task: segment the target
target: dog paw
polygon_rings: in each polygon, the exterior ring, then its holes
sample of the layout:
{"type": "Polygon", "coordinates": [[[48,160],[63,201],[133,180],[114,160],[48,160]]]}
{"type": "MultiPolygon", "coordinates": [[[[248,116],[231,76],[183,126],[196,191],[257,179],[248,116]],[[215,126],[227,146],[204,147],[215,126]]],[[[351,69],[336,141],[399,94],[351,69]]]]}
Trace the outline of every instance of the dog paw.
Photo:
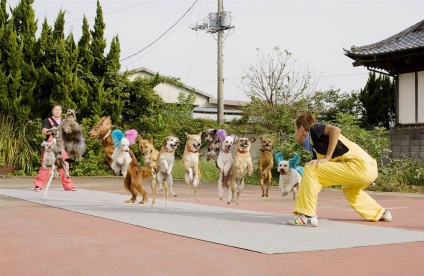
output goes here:
{"type": "Polygon", "coordinates": [[[282,195],[284,197],[288,195],[288,192],[283,192],[282,195]]]}

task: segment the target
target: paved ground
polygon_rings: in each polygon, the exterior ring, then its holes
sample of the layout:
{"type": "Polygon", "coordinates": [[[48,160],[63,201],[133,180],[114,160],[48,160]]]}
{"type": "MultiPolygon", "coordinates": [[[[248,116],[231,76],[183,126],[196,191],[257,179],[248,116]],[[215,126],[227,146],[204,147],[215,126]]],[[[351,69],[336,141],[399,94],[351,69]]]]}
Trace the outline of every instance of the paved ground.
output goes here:
{"type": "MultiPolygon", "coordinates": [[[[284,274],[301,275],[322,274],[331,275],[422,275],[424,254],[424,242],[405,243],[354,248],[268,255],[164,233],[111,220],[81,214],[0,195],[0,275],[117,275],[127,274],[160,275],[235,275],[279,275],[284,274]]],[[[320,193],[318,211],[320,218],[336,221],[417,231],[424,232],[424,222],[422,214],[424,210],[424,196],[387,193],[369,193],[381,204],[391,211],[395,220],[390,223],[380,222],[372,223],[362,220],[347,204],[342,193],[336,190],[324,190],[320,193]]],[[[272,187],[269,198],[260,198],[260,187],[248,185],[242,196],[240,205],[229,205],[218,199],[216,185],[211,183],[203,183],[200,192],[200,202],[196,203],[193,193],[186,194],[186,189],[178,180],[174,188],[179,197],[172,199],[177,201],[286,215],[291,212],[294,202],[289,197],[283,198],[278,194],[277,187],[272,187]]],[[[82,177],[73,179],[77,188],[110,192],[128,195],[123,187],[121,178],[111,177],[105,178],[82,177]]],[[[0,178],[0,188],[31,188],[33,178],[0,178]]],[[[151,198],[151,193],[146,179],[144,186],[151,198]]],[[[57,188],[61,186],[56,179],[51,186],[57,188]]],[[[217,231],[225,231],[218,224],[217,231]]],[[[159,193],[158,198],[163,198],[163,194],[159,193]]]]}

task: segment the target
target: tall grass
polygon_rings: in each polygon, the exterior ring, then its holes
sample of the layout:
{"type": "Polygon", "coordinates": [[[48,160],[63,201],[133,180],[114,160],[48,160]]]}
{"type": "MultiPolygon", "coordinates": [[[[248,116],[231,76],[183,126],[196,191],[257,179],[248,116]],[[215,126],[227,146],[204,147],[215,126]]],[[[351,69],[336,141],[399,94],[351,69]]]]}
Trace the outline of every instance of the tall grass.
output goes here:
{"type": "Polygon", "coordinates": [[[30,122],[23,125],[16,126],[14,121],[7,115],[0,113],[0,165],[12,166],[18,169],[28,172],[33,170],[35,161],[41,160],[35,156],[39,155],[39,151],[34,151],[34,144],[30,134],[31,129],[30,122]]]}

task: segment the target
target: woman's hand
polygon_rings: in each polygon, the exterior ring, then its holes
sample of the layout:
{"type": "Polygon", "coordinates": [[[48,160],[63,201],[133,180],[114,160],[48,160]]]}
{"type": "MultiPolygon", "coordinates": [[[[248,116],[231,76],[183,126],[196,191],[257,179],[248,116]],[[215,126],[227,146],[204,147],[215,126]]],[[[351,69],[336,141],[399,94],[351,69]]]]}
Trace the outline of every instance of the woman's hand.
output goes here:
{"type": "Polygon", "coordinates": [[[316,164],[316,168],[318,168],[320,163],[328,162],[329,160],[329,159],[325,157],[326,158],[318,159],[314,159],[307,163],[308,166],[314,166],[312,165],[316,164]]]}

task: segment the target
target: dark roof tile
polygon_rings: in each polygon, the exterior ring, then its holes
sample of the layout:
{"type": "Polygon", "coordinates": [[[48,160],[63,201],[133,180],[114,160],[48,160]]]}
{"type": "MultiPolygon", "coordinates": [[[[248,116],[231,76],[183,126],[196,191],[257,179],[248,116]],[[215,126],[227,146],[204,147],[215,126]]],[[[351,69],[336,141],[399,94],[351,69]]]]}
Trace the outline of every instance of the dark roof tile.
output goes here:
{"type": "Polygon", "coordinates": [[[424,19],[416,24],[399,33],[381,41],[373,44],[362,46],[352,46],[350,50],[344,49],[347,54],[362,55],[364,56],[369,55],[374,55],[390,53],[401,51],[414,49],[424,47],[424,19]]]}

